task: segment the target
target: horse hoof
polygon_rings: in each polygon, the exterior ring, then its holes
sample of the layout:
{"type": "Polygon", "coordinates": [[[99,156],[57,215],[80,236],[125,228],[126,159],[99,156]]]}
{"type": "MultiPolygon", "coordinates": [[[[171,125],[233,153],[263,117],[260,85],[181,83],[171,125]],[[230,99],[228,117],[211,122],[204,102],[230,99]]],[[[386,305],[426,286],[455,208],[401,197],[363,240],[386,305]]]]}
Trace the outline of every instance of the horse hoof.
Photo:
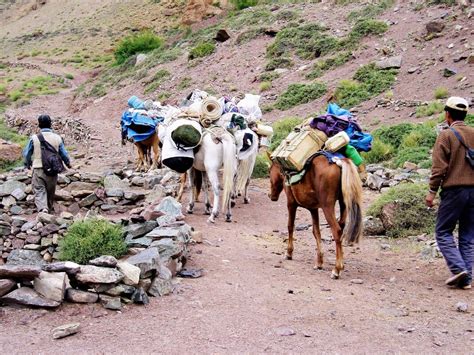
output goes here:
{"type": "Polygon", "coordinates": [[[232,216],[231,215],[227,215],[226,218],[226,222],[232,222],[232,216]]]}
{"type": "Polygon", "coordinates": [[[331,275],[331,279],[335,279],[333,280],[339,279],[339,274],[338,274],[334,271],[332,271],[331,275]]]}
{"type": "Polygon", "coordinates": [[[250,203],[250,199],[246,198],[244,198],[244,204],[249,204],[250,203]]]}
{"type": "Polygon", "coordinates": [[[193,210],[189,210],[189,208],[186,212],[189,214],[193,214],[193,210]]]}
{"type": "Polygon", "coordinates": [[[292,260],[292,255],[286,254],[285,256],[286,260],[292,260]]]}
{"type": "Polygon", "coordinates": [[[317,265],[312,268],[315,270],[323,270],[323,268],[324,267],[320,266],[317,265]]]}
{"type": "Polygon", "coordinates": [[[234,208],[236,204],[236,202],[235,201],[231,201],[231,208],[234,208]]]}
{"type": "Polygon", "coordinates": [[[214,225],[215,221],[215,220],[213,216],[212,216],[210,217],[209,217],[207,221],[210,223],[213,223],[214,225]]]}

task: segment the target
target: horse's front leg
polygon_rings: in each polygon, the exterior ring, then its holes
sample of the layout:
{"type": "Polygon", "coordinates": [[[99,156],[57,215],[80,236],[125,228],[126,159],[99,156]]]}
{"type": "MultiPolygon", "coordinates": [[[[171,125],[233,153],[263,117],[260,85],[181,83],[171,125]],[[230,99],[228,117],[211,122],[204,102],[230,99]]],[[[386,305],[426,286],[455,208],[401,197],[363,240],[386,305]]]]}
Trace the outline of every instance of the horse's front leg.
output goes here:
{"type": "Polygon", "coordinates": [[[249,204],[250,202],[250,200],[248,196],[248,189],[250,182],[250,178],[249,178],[246,183],[244,191],[244,204],[249,204]]]}
{"type": "Polygon", "coordinates": [[[295,219],[296,215],[297,207],[295,203],[288,202],[287,206],[288,212],[288,240],[286,258],[288,260],[292,260],[292,258],[294,247],[294,239],[293,237],[294,233],[295,219]]]}
{"type": "Polygon", "coordinates": [[[235,207],[236,203],[237,193],[237,185],[238,173],[236,173],[233,180],[233,187],[230,199],[232,208],[235,207]]]}
{"type": "MultiPolygon", "coordinates": [[[[182,174],[181,175],[179,180],[180,182],[180,186],[177,195],[177,201],[180,202],[181,202],[184,191],[185,186],[187,179],[187,174],[186,172],[182,174]]],[[[190,197],[193,198],[193,196],[190,197]]]]}
{"type": "MultiPolygon", "coordinates": [[[[194,172],[193,168],[191,168],[188,173],[189,174],[184,173],[181,178],[181,183],[183,186],[183,191],[184,189],[184,183],[185,185],[187,175],[189,175],[189,184],[190,196],[187,211],[188,215],[193,213],[194,204],[195,200],[194,177],[194,172]]],[[[182,192],[180,188],[180,192],[182,196],[182,192]]]]}
{"type": "MultiPolygon", "coordinates": [[[[150,170],[154,170],[158,168],[159,160],[160,160],[159,149],[158,143],[155,144],[154,143],[152,147],[153,151],[153,159],[150,161],[152,162],[151,165],[150,170]]],[[[151,157],[151,152],[150,155],[151,157]]]]}
{"type": "MultiPolygon", "coordinates": [[[[213,223],[215,222],[215,218],[217,218],[219,213],[219,199],[220,195],[219,184],[219,180],[217,171],[218,170],[214,171],[207,172],[207,176],[212,189],[214,198],[213,201],[213,206],[210,217],[208,219],[209,222],[213,223]]],[[[206,209],[211,206],[210,205],[208,201],[208,197],[206,197],[206,209]]]]}
{"type": "Polygon", "coordinates": [[[322,248],[321,236],[319,222],[319,213],[318,209],[314,209],[316,210],[311,210],[312,222],[312,227],[313,235],[316,241],[317,251],[316,249],[316,254],[317,256],[315,262],[314,269],[316,269],[321,270],[323,266],[323,253],[324,255],[322,248]]]}
{"type": "Polygon", "coordinates": [[[331,275],[331,278],[335,279],[339,278],[341,273],[344,268],[343,258],[342,241],[342,230],[337,220],[335,215],[335,211],[333,205],[330,207],[324,207],[323,210],[326,219],[331,229],[333,237],[335,241],[336,245],[336,263],[331,275]]]}

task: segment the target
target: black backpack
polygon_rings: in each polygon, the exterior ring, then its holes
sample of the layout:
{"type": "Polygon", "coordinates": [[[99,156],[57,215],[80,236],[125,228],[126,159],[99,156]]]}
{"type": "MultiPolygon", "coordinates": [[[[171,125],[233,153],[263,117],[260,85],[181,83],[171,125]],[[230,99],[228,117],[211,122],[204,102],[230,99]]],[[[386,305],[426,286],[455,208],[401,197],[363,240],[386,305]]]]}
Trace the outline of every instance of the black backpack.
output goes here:
{"type": "Polygon", "coordinates": [[[452,128],[451,129],[464,148],[466,149],[466,153],[465,157],[468,162],[473,169],[474,167],[474,149],[467,146],[464,142],[461,136],[457,131],[452,128]]]}
{"type": "Polygon", "coordinates": [[[61,158],[56,150],[51,144],[46,141],[41,133],[37,135],[41,145],[41,156],[44,173],[48,176],[55,176],[64,171],[65,169],[61,158]]]}

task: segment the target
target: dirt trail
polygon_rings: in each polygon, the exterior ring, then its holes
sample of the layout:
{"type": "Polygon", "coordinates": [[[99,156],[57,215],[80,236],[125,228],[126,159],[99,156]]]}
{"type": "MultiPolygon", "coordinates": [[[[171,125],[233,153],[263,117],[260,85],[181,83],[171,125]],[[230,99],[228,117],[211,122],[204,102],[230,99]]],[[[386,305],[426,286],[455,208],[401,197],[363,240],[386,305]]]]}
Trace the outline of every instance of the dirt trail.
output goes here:
{"type": "MultiPolygon", "coordinates": [[[[187,222],[203,232],[206,241],[193,247],[188,267],[205,269],[205,276],[196,280],[180,279],[176,294],[160,299],[153,299],[147,307],[128,306],[121,312],[103,311],[100,306],[63,305],[57,312],[5,308],[0,310],[0,343],[5,353],[47,352],[52,353],[120,353],[132,348],[135,353],[165,352],[170,353],[293,353],[337,352],[360,353],[364,352],[415,353],[440,352],[471,353],[474,342],[474,313],[456,313],[455,306],[458,301],[472,302],[472,292],[449,290],[442,285],[447,272],[442,260],[426,261],[420,259],[416,242],[364,239],[359,248],[345,248],[346,269],[341,280],[330,280],[330,271],[335,262],[334,245],[329,239],[329,229],[322,227],[326,260],[323,271],[313,271],[314,243],[310,230],[298,232],[293,262],[283,258],[286,223],[285,198],[276,203],[269,202],[265,180],[252,185],[250,205],[243,205],[240,200],[234,211],[235,221],[230,225],[220,220],[214,225],[207,224],[202,204],[197,205],[195,215],[187,216],[187,222]],[[52,340],[50,332],[53,327],[70,322],[80,322],[83,330],[74,336],[57,341],[52,340]],[[391,244],[391,250],[381,250],[380,243],[391,244]],[[297,334],[290,336],[278,335],[290,330],[297,334]],[[362,284],[351,283],[352,279],[362,279],[362,284]]],[[[301,211],[296,225],[310,224],[309,213],[301,211]]]]}

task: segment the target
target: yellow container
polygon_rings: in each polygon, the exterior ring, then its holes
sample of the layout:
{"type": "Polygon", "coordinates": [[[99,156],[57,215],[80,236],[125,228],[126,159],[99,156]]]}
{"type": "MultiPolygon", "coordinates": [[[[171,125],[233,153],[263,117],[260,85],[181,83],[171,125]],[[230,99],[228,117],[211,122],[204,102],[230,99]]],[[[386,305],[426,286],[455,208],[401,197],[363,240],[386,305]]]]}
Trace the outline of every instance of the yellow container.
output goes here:
{"type": "Polygon", "coordinates": [[[291,132],[285,140],[284,139],[271,156],[272,160],[274,160],[286,170],[301,171],[309,157],[310,157],[321,149],[327,139],[326,133],[318,130],[303,130],[305,131],[291,132]]]}
{"type": "Polygon", "coordinates": [[[257,127],[256,133],[259,135],[267,137],[269,137],[273,136],[273,129],[271,126],[258,123],[256,127],[257,127]]]}
{"type": "Polygon", "coordinates": [[[326,151],[335,152],[341,149],[349,144],[350,140],[350,139],[346,132],[342,131],[327,140],[325,144],[325,149],[326,151]]]}

